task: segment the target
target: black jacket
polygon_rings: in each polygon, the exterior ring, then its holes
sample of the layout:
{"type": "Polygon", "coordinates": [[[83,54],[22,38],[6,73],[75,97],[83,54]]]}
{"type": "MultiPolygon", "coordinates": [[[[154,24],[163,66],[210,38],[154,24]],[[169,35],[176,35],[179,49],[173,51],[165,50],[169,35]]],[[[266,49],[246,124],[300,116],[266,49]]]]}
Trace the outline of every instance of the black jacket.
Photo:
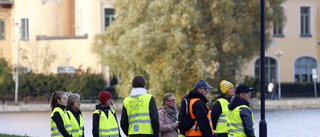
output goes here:
{"type": "MultiPolygon", "coordinates": [[[[150,113],[149,111],[151,122],[152,127],[154,134],[152,135],[144,135],[140,134],[134,135],[130,135],[130,137],[159,137],[159,118],[157,106],[154,97],[151,97],[149,108],[150,113]]],[[[125,135],[128,136],[128,127],[129,129],[128,117],[126,108],[123,106],[121,118],[121,127],[125,135]]]]}
{"type": "Polygon", "coordinates": [[[192,105],[193,113],[195,116],[199,127],[203,135],[202,137],[214,137],[214,136],[210,127],[210,124],[208,119],[207,116],[209,110],[208,109],[206,106],[206,103],[209,101],[199,92],[195,90],[197,89],[193,89],[188,95],[187,97],[191,99],[194,98],[199,98],[201,99],[197,101],[192,105]]]}
{"type": "MultiPolygon", "coordinates": [[[[52,119],[57,125],[59,132],[65,137],[72,137],[72,135],[67,132],[64,126],[64,124],[62,118],[59,113],[60,112],[55,112],[53,116],[51,117],[52,119]]],[[[66,107],[59,104],[58,104],[54,107],[59,107],[63,110],[65,110],[66,107]]]]}
{"type": "MultiPolygon", "coordinates": [[[[66,107],[66,110],[72,112],[73,115],[76,119],[80,127],[80,114],[82,117],[82,112],[80,110],[76,111],[75,112],[72,108],[66,107]]],[[[84,129],[83,127],[83,132],[82,136],[85,137],[84,134],[84,129]]],[[[69,113],[67,113],[69,118],[70,120],[70,116],[69,113]]]]}
{"type": "MultiPolygon", "coordinates": [[[[255,137],[254,132],[252,118],[252,111],[250,109],[246,108],[240,108],[240,116],[243,122],[244,131],[247,136],[248,137],[255,137]]],[[[249,108],[249,103],[243,99],[236,96],[233,96],[230,101],[230,104],[228,106],[229,110],[233,110],[238,106],[243,105],[247,105],[249,108]]]]}
{"type": "MultiPolygon", "coordinates": [[[[93,113],[93,127],[92,131],[93,137],[99,137],[99,122],[100,118],[99,114],[95,113],[94,115],[93,113]]],[[[101,109],[99,110],[104,111],[105,114],[108,119],[108,113],[109,115],[108,110],[112,109],[109,107],[111,106],[104,107],[103,108],[101,104],[97,104],[99,105],[96,105],[96,110],[101,109]]],[[[117,120],[116,113],[113,114],[117,122],[117,120]]],[[[119,133],[119,137],[121,137],[120,130],[118,127],[119,133]]]]}

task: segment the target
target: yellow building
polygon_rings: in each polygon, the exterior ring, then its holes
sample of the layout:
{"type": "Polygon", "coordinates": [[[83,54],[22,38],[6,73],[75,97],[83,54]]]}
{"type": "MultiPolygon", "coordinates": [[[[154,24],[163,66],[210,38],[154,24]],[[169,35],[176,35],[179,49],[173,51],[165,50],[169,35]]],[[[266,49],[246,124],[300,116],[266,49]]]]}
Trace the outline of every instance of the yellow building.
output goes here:
{"type": "Polygon", "coordinates": [[[105,67],[101,65],[100,60],[91,50],[92,45],[95,35],[104,32],[105,28],[110,25],[113,19],[113,0],[0,0],[0,56],[4,57],[13,67],[17,66],[19,57],[19,66],[25,68],[25,70],[31,70],[35,73],[74,73],[74,69],[81,67],[84,71],[89,67],[93,73],[102,73],[108,75],[105,67]],[[19,55],[18,52],[19,46],[20,48],[19,55]],[[21,36],[21,40],[19,40],[19,36],[21,36]]]}
{"type": "MultiPolygon", "coordinates": [[[[98,73],[102,73],[108,76],[106,68],[100,64],[100,60],[95,54],[91,52],[92,43],[95,35],[104,32],[106,26],[110,25],[113,19],[113,13],[114,11],[112,7],[114,0],[0,0],[0,56],[6,58],[12,65],[16,67],[19,55],[19,65],[26,68],[30,68],[34,73],[73,73],[75,68],[82,66],[82,70],[90,67],[93,72],[98,73]],[[20,46],[20,54],[18,54],[18,47],[20,46]],[[21,35],[21,41],[19,41],[19,35],[21,35]]],[[[312,70],[314,67],[319,75],[319,63],[320,55],[319,51],[320,43],[320,0],[287,0],[282,6],[288,19],[284,26],[279,26],[274,23],[273,40],[265,53],[266,57],[266,83],[272,80],[284,82],[292,82],[313,81],[312,76],[312,70]],[[277,57],[276,51],[279,53],[277,57]]],[[[259,56],[256,56],[242,69],[241,76],[260,76],[259,56]]]]}
{"type": "MultiPolygon", "coordinates": [[[[266,82],[270,82],[273,78],[277,83],[280,79],[281,82],[308,82],[313,81],[312,76],[312,69],[316,69],[318,75],[319,75],[320,43],[320,0],[287,0],[282,6],[284,10],[287,20],[284,26],[278,26],[274,24],[274,29],[272,33],[273,40],[270,44],[270,47],[266,50],[265,55],[266,56],[265,63],[265,70],[266,82]]],[[[257,56],[247,64],[243,70],[245,70],[242,74],[245,76],[260,76],[260,68],[259,64],[260,60],[260,56],[257,56]]]]}

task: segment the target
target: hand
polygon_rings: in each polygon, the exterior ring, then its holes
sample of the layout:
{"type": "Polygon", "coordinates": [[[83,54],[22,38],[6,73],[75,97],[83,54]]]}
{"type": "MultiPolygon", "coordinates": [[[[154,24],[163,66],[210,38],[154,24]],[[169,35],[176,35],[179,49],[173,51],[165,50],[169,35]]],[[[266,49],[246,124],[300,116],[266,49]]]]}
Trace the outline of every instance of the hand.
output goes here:
{"type": "Polygon", "coordinates": [[[179,122],[177,121],[175,121],[176,126],[178,127],[179,126],[179,122]]]}

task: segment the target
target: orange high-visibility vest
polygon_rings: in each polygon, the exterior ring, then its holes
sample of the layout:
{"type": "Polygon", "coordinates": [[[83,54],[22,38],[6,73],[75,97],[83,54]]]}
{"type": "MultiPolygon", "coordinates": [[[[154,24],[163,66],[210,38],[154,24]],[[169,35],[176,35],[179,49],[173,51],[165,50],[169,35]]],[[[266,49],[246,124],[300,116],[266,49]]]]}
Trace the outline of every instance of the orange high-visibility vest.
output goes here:
{"type": "MultiPolygon", "coordinates": [[[[195,123],[192,128],[186,131],[185,135],[188,136],[201,136],[203,135],[199,126],[197,126],[197,121],[195,121],[195,123]]],[[[195,115],[194,115],[192,107],[195,102],[201,99],[199,98],[192,98],[191,100],[190,98],[189,112],[192,119],[196,119],[195,115]]],[[[206,106],[208,110],[207,116],[211,129],[213,135],[214,133],[213,126],[210,113],[210,110],[207,104],[206,105],[206,106]]]]}

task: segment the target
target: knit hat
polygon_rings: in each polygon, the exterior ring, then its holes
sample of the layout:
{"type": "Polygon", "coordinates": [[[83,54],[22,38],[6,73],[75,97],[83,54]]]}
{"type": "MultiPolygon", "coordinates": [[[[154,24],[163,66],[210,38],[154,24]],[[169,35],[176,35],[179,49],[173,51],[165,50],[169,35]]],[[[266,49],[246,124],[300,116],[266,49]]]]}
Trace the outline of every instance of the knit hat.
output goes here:
{"type": "Polygon", "coordinates": [[[104,104],[108,99],[112,98],[112,96],[109,92],[105,91],[101,91],[99,94],[99,100],[101,103],[101,105],[105,105],[104,104]]]}
{"type": "Polygon", "coordinates": [[[248,86],[244,84],[240,84],[236,89],[236,94],[238,95],[243,92],[248,93],[252,91],[254,91],[254,89],[253,88],[249,88],[248,86]]]}
{"type": "Polygon", "coordinates": [[[231,82],[224,80],[222,80],[220,84],[220,88],[223,94],[227,93],[225,92],[228,91],[231,87],[235,87],[234,86],[231,82]]]}
{"type": "Polygon", "coordinates": [[[210,89],[214,88],[212,87],[211,86],[207,84],[207,82],[203,80],[200,80],[196,82],[195,87],[196,88],[202,88],[202,87],[206,89],[210,89]]]}

